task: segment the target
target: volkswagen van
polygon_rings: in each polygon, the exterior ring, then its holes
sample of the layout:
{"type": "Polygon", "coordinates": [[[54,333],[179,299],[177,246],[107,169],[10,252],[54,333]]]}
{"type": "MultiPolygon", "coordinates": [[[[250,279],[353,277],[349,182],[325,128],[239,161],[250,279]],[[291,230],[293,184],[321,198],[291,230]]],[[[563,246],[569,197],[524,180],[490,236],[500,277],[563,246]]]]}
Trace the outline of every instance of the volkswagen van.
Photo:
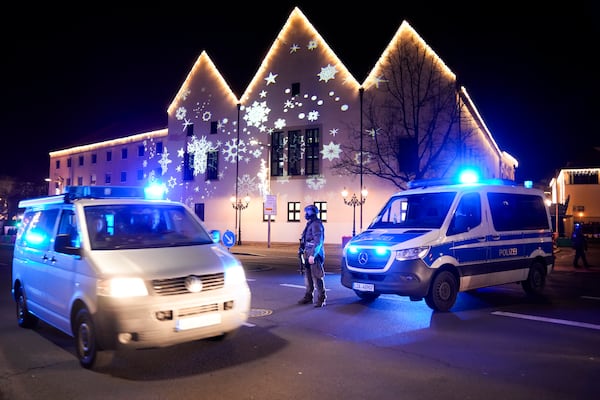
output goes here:
{"type": "Polygon", "coordinates": [[[201,220],[183,204],[171,201],[146,199],[142,188],[78,186],[67,188],[65,194],[21,201],[19,207],[26,209],[15,242],[12,271],[12,294],[15,301],[18,325],[25,328],[34,327],[39,319],[73,337],[79,362],[85,368],[93,367],[99,351],[161,347],[207,338],[222,338],[236,332],[248,319],[251,297],[242,263],[220,243],[215,243],[201,220]]]}

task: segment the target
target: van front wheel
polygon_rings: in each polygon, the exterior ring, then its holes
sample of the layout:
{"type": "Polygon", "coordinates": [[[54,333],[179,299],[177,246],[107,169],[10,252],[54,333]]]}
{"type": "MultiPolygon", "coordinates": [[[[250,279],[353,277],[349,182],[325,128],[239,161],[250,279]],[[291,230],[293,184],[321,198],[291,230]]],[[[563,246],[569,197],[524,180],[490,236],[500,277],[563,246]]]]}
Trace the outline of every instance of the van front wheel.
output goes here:
{"type": "Polygon", "coordinates": [[[93,367],[97,354],[96,332],[92,318],[88,310],[84,308],[79,310],[76,317],[75,332],[75,345],[78,358],[81,366],[88,369],[93,367]]]}
{"type": "Polygon", "coordinates": [[[522,281],[522,285],[525,292],[530,295],[540,295],[545,287],[545,279],[546,277],[545,268],[543,264],[539,262],[534,262],[531,266],[529,271],[527,280],[522,281]]]}
{"type": "Polygon", "coordinates": [[[425,297],[425,301],[428,306],[435,311],[445,312],[451,309],[456,300],[458,292],[458,284],[456,279],[452,273],[448,271],[442,271],[436,275],[431,285],[429,292],[425,297]]]}

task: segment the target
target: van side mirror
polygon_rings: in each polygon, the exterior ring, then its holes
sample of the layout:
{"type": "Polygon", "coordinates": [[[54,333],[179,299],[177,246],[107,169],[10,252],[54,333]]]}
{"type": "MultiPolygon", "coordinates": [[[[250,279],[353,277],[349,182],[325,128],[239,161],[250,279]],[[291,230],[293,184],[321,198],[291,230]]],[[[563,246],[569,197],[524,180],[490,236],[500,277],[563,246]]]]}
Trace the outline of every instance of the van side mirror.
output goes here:
{"type": "Polygon", "coordinates": [[[55,239],[54,248],[56,252],[73,255],[81,256],[81,249],[78,247],[73,247],[71,244],[71,234],[58,234],[55,239]]]}

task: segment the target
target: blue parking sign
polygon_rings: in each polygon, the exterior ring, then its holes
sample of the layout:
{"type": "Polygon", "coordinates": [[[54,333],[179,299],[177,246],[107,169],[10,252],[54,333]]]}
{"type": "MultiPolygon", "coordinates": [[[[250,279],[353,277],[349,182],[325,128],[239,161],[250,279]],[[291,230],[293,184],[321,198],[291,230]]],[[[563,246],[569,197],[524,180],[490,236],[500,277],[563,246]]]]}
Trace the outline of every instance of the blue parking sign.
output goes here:
{"type": "Polygon", "coordinates": [[[227,230],[223,233],[222,240],[224,245],[229,248],[233,246],[235,243],[235,235],[232,231],[228,230],[227,230]]]}

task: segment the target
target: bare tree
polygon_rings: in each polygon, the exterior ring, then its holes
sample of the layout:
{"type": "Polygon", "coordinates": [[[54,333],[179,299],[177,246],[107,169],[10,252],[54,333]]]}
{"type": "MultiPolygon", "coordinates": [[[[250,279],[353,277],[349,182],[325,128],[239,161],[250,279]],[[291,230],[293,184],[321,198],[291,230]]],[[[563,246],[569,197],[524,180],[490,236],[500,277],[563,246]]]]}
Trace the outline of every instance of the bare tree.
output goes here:
{"type": "Polygon", "coordinates": [[[375,84],[365,90],[363,101],[363,132],[358,129],[351,129],[350,139],[342,148],[341,159],[332,167],[340,174],[359,174],[372,175],[391,182],[400,189],[405,189],[408,182],[417,179],[447,176],[461,156],[470,132],[466,131],[467,123],[461,128],[461,111],[463,107],[460,101],[455,77],[435,54],[416,37],[405,35],[393,51],[387,52],[375,84]]]}

